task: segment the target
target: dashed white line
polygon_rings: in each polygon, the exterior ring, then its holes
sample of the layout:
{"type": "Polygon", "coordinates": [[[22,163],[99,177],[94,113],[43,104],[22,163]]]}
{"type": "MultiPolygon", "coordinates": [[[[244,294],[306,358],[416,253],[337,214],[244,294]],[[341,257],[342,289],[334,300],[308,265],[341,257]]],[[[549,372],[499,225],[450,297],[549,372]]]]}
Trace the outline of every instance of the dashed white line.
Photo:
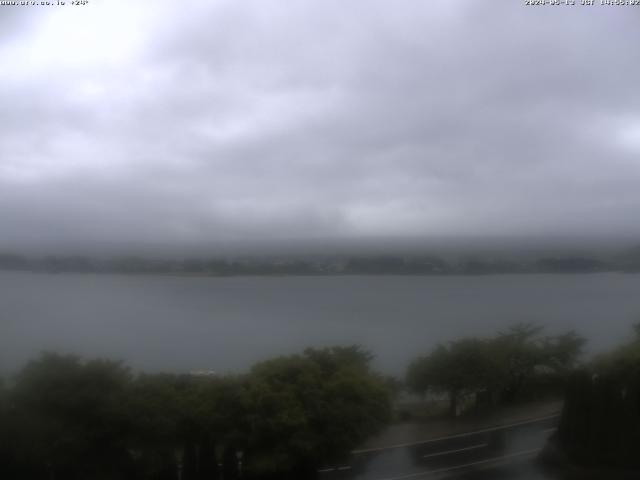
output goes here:
{"type": "Polygon", "coordinates": [[[324,473],[336,471],[344,471],[349,470],[353,467],[349,466],[338,466],[340,467],[336,467],[321,469],[317,470],[317,473],[324,473]]]}
{"type": "Polygon", "coordinates": [[[434,453],[425,455],[424,454],[422,458],[428,458],[446,455],[450,454],[455,453],[471,450],[487,447],[489,445],[486,443],[482,443],[484,444],[480,444],[462,448],[434,453]]]}
{"type": "Polygon", "coordinates": [[[381,451],[389,449],[401,448],[408,447],[446,440],[457,438],[461,438],[478,434],[501,430],[518,426],[535,423],[553,418],[560,417],[559,413],[554,414],[534,419],[503,425],[487,428],[475,431],[452,435],[439,438],[413,442],[366,449],[353,450],[351,454],[360,454],[381,451]]]}
{"type": "Polygon", "coordinates": [[[433,470],[413,473],[395,477],[390,477],[378,480],[402,480],[412,478],[416,478],[425,476],[445,473],[465,468],[494,462],[503,463],[507,460],[512,458],[525,456],[537,453],[542,449],[536,448],[498,457],[495,457],[488,459],[460,465],[433,470]]]}

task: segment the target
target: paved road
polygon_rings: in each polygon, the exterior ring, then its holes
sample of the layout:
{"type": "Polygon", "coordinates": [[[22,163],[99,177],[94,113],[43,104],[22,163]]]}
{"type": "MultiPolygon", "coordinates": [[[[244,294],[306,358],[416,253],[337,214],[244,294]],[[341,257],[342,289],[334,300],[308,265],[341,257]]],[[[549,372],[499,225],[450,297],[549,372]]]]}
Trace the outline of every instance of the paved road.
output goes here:
{"type": "Polygon", "coordinates": [[[536,468],[533,460],[555,429],[559,416],[554,414],[539,418],[416,443],[396,445],[353,452],[351,464],[328,467],[320,471],[319,480],[413,480],[442,478],[476,480],[485,479],[543,479],[548,478],[536,468]]]}

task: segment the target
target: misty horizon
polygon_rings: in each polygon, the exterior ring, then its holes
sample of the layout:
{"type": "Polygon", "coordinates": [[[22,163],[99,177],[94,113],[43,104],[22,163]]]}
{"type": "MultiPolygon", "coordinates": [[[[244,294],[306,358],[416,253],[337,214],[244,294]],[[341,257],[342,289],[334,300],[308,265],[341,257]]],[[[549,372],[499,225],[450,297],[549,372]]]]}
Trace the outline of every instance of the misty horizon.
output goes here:
{"type": "Polygon", "coordinates": [[[357,237],[348,239],[328,238],[301,239],[297,238],[268,239],[242,239],[234,241],[220,241],[181,243],[163,242],[159,239],[145,243],[135,242],[94,242],[90,244],[75,242],[60,244],[27,244],[0,246],[0,255],[21,256],[28,258],[63,257],[81,257],[101,259],[124,257],[135,257],[155,259],[208,258],[279,257],[285,258],[365,256],[439,256],[452,258],[479,255],[513,258],[554,255],[565,256],[607,256],[634,253],[640,248],[640,236],[623,236],[617,237],[603,236],[497,236],[357,237]]]}

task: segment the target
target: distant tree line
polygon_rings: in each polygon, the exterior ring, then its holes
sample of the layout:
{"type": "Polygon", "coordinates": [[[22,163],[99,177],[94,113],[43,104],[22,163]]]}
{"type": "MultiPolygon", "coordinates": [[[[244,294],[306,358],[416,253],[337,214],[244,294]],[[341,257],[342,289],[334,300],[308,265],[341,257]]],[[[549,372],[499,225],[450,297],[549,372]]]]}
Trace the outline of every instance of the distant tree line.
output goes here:
{"type": "Polygon", "coordinates": [[[0,270],[28,271],[57,273],[72,272],[79,273],[172,274],[223,276],[234,275],[456,275],[465,275],[531,273],[588,273],[610,271],[640,272],[640,249],[635,249],[617,257],[605,259],[587,256],[568,255],[538,258],[509,259],[477,256],[465,256],[452,261],[429,255],[396,256],[392,255],[374,256],[327,257],[323,259],[299,257],[246,257],[230,259],[220,258],[157,259],[132,256],[107,259],[78,256],[50,256],[34,258],[13,254],[0,254],[0,270]]]}
{"type": "Polygon", "coordinates": [[[371,354],[355,346],[307,350],[302,354],[276,358],[256,364],[247,375],[234,376],[153,374],[135,375],[121,363],[105,360],[82,360],[76,357],[48,353],[27,364],[12,381],[0,384],[0,478],[79,480],[103,479],[178,479],[313,478],[318,466],[344,460],[351,450],[384,425],[390,418],[390,395],[383,379],[370,369],[371,354]]]}

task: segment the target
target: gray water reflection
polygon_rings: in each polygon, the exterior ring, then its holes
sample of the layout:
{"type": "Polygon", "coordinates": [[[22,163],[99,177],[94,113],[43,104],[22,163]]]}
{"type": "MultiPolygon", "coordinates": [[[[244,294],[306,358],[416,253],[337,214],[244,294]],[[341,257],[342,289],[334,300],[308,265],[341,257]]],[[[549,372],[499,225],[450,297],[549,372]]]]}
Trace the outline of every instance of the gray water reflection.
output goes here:
{"type": "Polygon", "coordinates": [[[376,366],[388,373],[402,374],[409,360],[439,342],[465,335],[490,334],[515,321],[532,320],[547,325],[550,332],[574,328],[589,339],[589,349],[600,350],[624,340],[632,323],[640,316],[640,276],[623,274],[412,277],[265,277],[202,278],[63,274],[53,275],[0,272],[0,369],[13,369],[44,349],[120,358],[140,369],[173,371],[205,368],[220,371],[239,371],[266,357],[297,351],[309,345],[359,343],[376,353],[376,366]]]}

